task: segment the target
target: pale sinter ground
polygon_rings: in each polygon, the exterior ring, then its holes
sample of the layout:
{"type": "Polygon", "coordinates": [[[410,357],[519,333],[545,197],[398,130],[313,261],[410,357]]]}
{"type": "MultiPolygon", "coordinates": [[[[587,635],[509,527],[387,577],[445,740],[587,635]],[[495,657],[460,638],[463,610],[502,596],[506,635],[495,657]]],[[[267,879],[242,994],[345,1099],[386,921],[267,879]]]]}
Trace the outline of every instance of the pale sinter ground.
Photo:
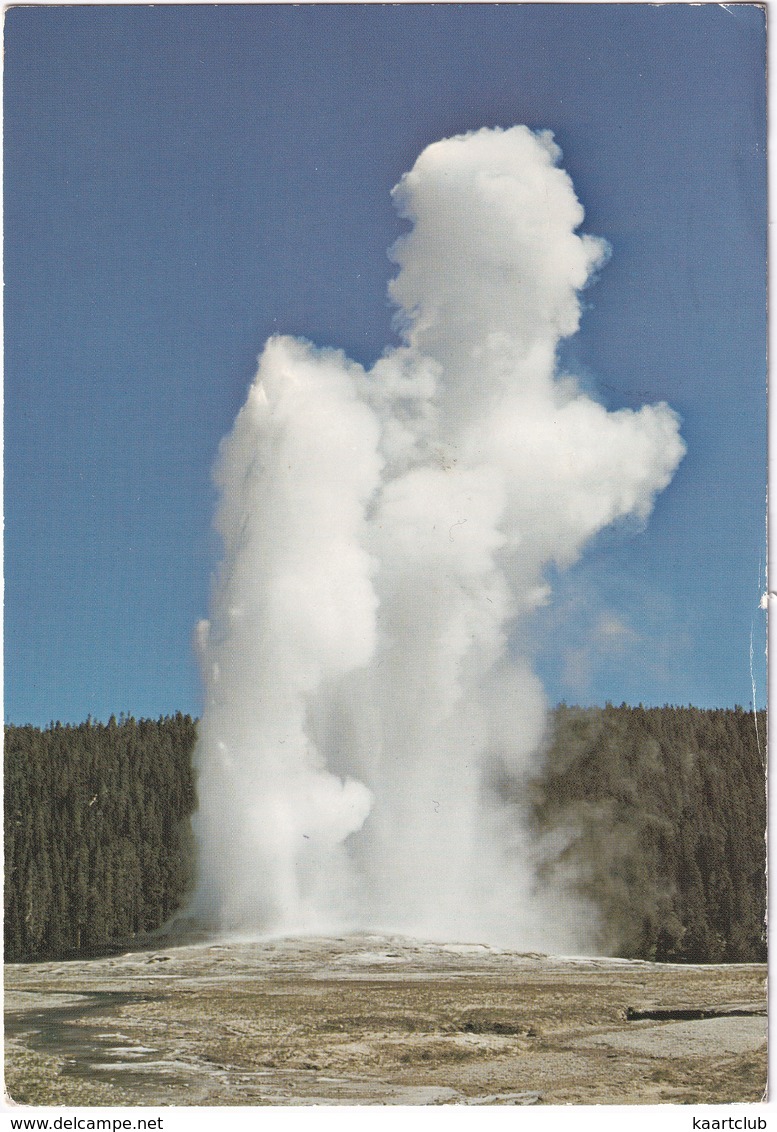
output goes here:
{"type": "Polygon", "coordinates": [[[392,936],[354,935],[340,937],[187,944],[91,960],[6,966],[6,1089],[21,1104],[153,1105],[464,1104],[631,1104],[757,1102],[763,1099],[766,1082],[766,969],[763,965],[675,966],[607,959],[575,959],[523,954],[476,944],[436,944],[392,936]]]}

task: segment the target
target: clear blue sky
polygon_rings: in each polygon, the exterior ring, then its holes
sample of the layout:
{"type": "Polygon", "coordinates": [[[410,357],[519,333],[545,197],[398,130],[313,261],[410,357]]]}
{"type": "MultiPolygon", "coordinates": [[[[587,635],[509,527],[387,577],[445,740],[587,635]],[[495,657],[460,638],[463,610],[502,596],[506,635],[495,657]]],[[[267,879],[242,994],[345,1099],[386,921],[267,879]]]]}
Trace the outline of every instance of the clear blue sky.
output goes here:
{"type": "Polygon", "coordinates": [[[755,6],[541,5],[522,6],[192,6],[16,7],[6,12],[5,159],[5,715],[13,723],[200,711],[199,680],[191,644],[193,626],[207,611],[210,577],[217,559],[210,467],[242,401],[263,342],[273,332],[297,333],[371,363],[393,339],[385,287],[393,269],[385,252],[400,230],[388,192],[426,144],[472,128],[520,123],[553,130],[586,213],[585,230],[608,238],[613,258],[587,296],[581,333],[564,347],[564,357],[611,408],[665,399],[681,413],[688,454],[645,529],[604,534],[557,588],[555,602],[536,626],[536,661],[552,700],[747,705],[752,699],[748,653],[753,630],[758,703],[765,699],[763,614],[758,610],[765,547],[765,35],[763,10],[755,6]],[[615,619],[626,631],[611,637],[602,628],[615,619]]]}

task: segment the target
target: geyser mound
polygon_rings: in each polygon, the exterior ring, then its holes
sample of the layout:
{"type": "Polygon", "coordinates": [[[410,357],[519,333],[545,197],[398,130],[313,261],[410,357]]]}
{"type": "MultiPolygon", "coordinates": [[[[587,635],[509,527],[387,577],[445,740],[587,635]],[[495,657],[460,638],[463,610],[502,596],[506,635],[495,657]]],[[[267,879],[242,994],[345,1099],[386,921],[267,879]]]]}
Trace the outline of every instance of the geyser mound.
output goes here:
{"type": "Polygon", "coordinates": [[[556,368],[557,343],[579,327],[581,289],[607,257],[605,242],[577,232],[584,215],[551,136],[519,126],[448,139],[429,146],[393,192],[398,210],[413,226],[391,249],[399,270],[389,287],[403,341],[367,371],[340,353],[284,336],[267,342],[249,396],[221,450],[216,476],[221,495],[216,524],[225,548],[208,620],[198,628],[206,695],[197,748],[199,877],[191,911],[209,929],[266,934],[365,928],[567,951],[585,948],[590,914],[535,882],[536,854],[514,803],[505,803],[498,783],[527,777],[545,727],[545,696],[521,651],[522,620],[547,600],[546,566],[570,566],[593,534],[626,515],[644,520],[685,452],[676,416],[666,404],[609,413],[556,368]]]}

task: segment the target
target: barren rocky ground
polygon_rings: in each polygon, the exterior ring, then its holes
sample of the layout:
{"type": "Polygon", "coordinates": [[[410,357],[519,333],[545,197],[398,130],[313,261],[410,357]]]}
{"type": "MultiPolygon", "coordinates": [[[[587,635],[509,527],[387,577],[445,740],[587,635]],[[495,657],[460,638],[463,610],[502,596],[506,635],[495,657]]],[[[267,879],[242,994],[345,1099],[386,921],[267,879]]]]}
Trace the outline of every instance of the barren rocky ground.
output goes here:
{"type": "Polygon", "coordinates": [[[534,956],[475,944],[434,944],[398,937],[355,935],[343,937],[197,943],[92,960],[15,965],[6,967],[6,1089],[19,1104],[154,1105],[467,1104],[634,1104],[750,1102],[763,1100],[766,1080],[765,967],[759,965],[675,966],[632,961],[534,956]]]}

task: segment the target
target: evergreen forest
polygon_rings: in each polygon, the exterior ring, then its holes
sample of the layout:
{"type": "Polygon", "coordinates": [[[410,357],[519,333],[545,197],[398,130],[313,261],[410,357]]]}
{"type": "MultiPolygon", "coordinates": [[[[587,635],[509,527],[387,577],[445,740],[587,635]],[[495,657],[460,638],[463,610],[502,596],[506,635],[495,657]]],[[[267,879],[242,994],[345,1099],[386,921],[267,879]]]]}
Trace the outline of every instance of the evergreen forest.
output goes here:
{"type": "Polygon", "coordinates": [[[189,715],[156,720],[112,719],[105,725],[89,721],[73,727],[56,723],[43,730],[31,726],[5,727],[5,957],[11,961],[98,954],[116,941],[126,941],[160,926],[178,908],[191,880],[194,854],[188,820],[196,804],[191,759],[197,727],[189,715]]]}
{"type": "Polygon", "coordinates": [[[531,802],[535,833],[562,846],[547,858],[546,868],[569,877],[577,890],[588,897],[599,922],[599,945],[602,954],[675,962],[745,962],[766,960],[766,869],[766,711],[702,710],[691,707],[636,708],[625,706],[582,709],[560,706],[555,712],[553,737],[542,777],[534,783],[531,802]]]}
{"type": "MultiPolygon", "coordinates": [[[[765,713],[668,707],[572,708],[556,708],[541,774],[519,788],[507,780],[499,784],[529,820],[538,844],[545,847],[543,873],[588,898],[598,927],[600,953],[676,962],[735,962],[765,960],[765,713]]],[[[123,718],[77,725],[5,726],[5,954],[7,962],[73,957],[131,948],[133,940],[161,926],[183,903],[194,874],[194,853],[189,820],[196,804],[192,759],[197,723],[181,713],[156,720],[123,718]]]]}

